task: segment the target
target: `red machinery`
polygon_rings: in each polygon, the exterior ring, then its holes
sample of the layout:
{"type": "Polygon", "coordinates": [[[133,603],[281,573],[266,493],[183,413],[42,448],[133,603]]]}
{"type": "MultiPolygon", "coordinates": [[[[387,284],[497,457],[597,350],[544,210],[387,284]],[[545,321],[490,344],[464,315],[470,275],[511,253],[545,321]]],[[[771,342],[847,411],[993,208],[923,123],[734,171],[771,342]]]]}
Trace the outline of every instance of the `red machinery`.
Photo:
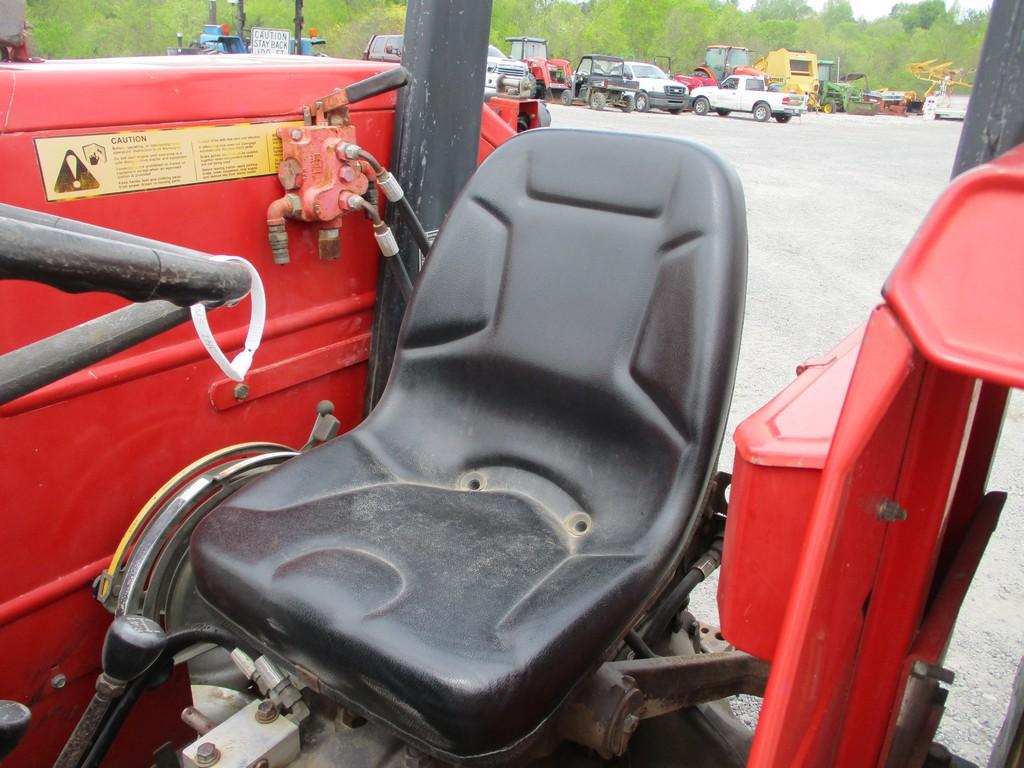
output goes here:
{"type": "Polygon", "coordinates": [[[750,50],[746,47],[723,45],[711,45],[707,47],[703,65],[696,67],[690,75],[675,75],[674,79],[688,86],[691,91],[699,87],[716,85],[727,76],[735,74],[740,75],[763,76],[763,73],[750,65],[750,50]]]}
{"type": "Polygon", "coordinates": [[[559,101],[563,91],[570,87],[572,82],[572,69],[568,60],[548,58],[547,39],[521,36],[505,38],[511,45],[510,57],[525,62],[536,81],[536,99],[559,101]]]}
{"type": "MultiPolygon", "coordinates": [[[[212,723],[193,709],[184,665],[175,670],[160,625],[146,624],[141,601],[159,587],[160,568],[132,573],[160,519],[194,502],[205,516],[259,476],[298,478],[298,488],[322,483],[324,472],[301,473],[356,426],[387,381],[388,335],[398,332],[405,270],[415,275],[431,247],[425,228],[438,228],[470,168],[514,134],[491,109],[467,128],[468,104],[426,106],[415,89],[403,94],[404,110],[391,90],[404,79],[384,64],[300,58],[252,63],[245,56],[0,65],[0,166],[9,182],[0,209],[0,298],[11,321],[0,327],[0,433],[8,454],[0,474],[7,501],[0,544],[0,751],[14,750],[5,766],[51,764],[79,720],[64,754],[100,761],[120,728],[106,765],[216,765],[222,754],[202,736],[237,727],[242,713],[212,723]],[[268,322],[258,356],[241,382],[224,373],[209,357],[186,321],[189,306],[236,302],[250,288],[238,265],[210,262],[200,252],[248,257],[266,284],[268,322]],[[126,603],[113,626],[96,600],[126,603]],[[434,156],[438,146],[467,148],[469,153],[434,156]],[[428,127],[452,117],[432,144],[428,127]],[[149,659],[137,678],[126,671],[143,656],[149,659]],[[400,216],[380,219],[384,197],[400,216]]],[[[750,766],[921,766],[940,718],[949,674],[943,656],[962,600],[1006,495],[986,489],[1009,388],[1024,386],[1024,320],[1019,313],[1024,114],[1002,109],[1023,63],[1020,6],[996,2],[955,180],[931,212],[885,286],[883,303],[830,354],[800,366],[795,382],[740,426],[728,509],[721,475],[702,492],[706,497],[678,559],[629,610],[635,617],[541,726],[513,708],[486,731],[474,734],[473,713],[450,726],[485,744],[507,728],[531,731],[533,751],[548,764],[599,765],[627,750],[634,765],[714,753],[717,738],[750,766]],[[736,650],[709,646],[683,607],[689,591],[721,560],[719,599],[724,637],[736,650]],[[765,694],[753,742],[709,703],[736,692],[765,694]]],[[[352,699],[334,700],[310,662],[276,654],[235,659],[252,681],[246,733],[283,732],[265,766],[328,757],[312,752],[345,739],[347,764],[431,765],[431,756],[454,753],[423,726],[446,703],[398,709],[416,734],[391,729],[352,699]]],[[[568,216],[589,222],[559,249],[602,252],[599,218],[650,238],[662,199],[631,196],[625,202],[592,183],[596,203],[573,208],[590,134],[531,132],[502,150],[487,167],[498,181],[531,171],[522,205],[552,205],[563,238],[568,216]],[[525,153],[558,142],[551,163],[510,161],[517,141],[525,153]]],[[[497,274],[490,246],[512,228],[507,214],[477,186],[450,225],[472,234],[447,247],[475,253],[478,268],[428,271],[417,296],[449,282],[459,298],[416,320],[449,355],[481,337],[477,283],[497,274]]],[[[614,451],[629,438],[613,402],[600,400],[601,420],[582,419],[579,399],[566,408],[566,423],[606,442],[600,454],[587,454],[585,442],[571,443],[590,465],[611,460],[628,465],[634,451],[614,451]]],[[[624,392],[638,383],[654,395],[641,403],[653,424],[677,419],[673,396],[650,378],[650,356],[674,333],[627,359],[624,392]]],[[[546,362],[556,366],[573,353],[576,369],[521,391],[525,403],[582,381],[582,391],[607,386],[603,380],[585,380],[599,350],[561,349],[546,362]]],[[[218,644],[236,625],[208,628],[198,596],[167,595],[167,610],[159,614],[174,631],[184,611],[194,637],[218,644]]],[[[478,409],[474,398],[432,409],[393,427],[408,430],[401,462],[420,458],[417,427],[478,409]]],[[[522,576],[477,541],[460,559],[486,557],[473,598],[522,576]]],[[[248,308],[216,309],[211,314],[217,341],[228,350],[242,346],[248,308]]],[[[650,187],[675,170],[658,151],[625,158],[650,187]]],[[[702,179],[722,166],[692,145],[622,136],[621,142],[659,141],[661,152],[686,152],[702,179]]],[[[568,632],[577,647],[585,644],[631,583],[623,579],[581,630],[568,632]]],[[[579,270],[535,286],[539,295],[573,280],[597,292],[611,279],[598,269],[579,270]]],[[[331,571],[323,590],[335,581],[376,574],[370,589],[394,579],[369,553],[356,571],[331,571]]],[[[486,13],[470,20],[427,14],[425,22],[486,39],[486,13]]],[[[483,505],[501,496],[486,485],[501,473],[469,473],[458,480],[483,505]]],[[[569,538],[585,535],[603,519],[576,508],[565,520],[569,538]]],[[[716,183],[716,209],[743,211],[726,171],[716,183]]],[[[672,235],[663,250],[690,256],[713,236],[672,235]]],[[[663,301],[645,323],[680,322],[679,301],[663,301]]],[[[515,231],[508,249],[547,247],[535,229],[515,231]]],[[[494,358],[489,381],[495,390],[522,375],[494,358]]],[[[589,557],[590,567],[613,569],[636,553],[611,552],[589,557]]],[[[426,463],[440,465],[458,444],[458,434],[436,433],[444,446],[426,463]]],[[[553,472],[520,461],[503,469],[512,479],[553,472]]],[[[588,592],[594,585],[574,580],[539,603],[588,592]]],[[[184,518],[165,530],[187,548],[193,520],[184,518]]],[[[252,509],[235,536],[252,537],[266,515],[252,509]]],[[[424,556],[442,545],[427,528],[412,539],[424,556]]],[[[621,338],[620,328],[589,324],[585,338],[621,338]]],[[[251,634],[235,650],[269,642],[276,628],[251,634]]],[[[555,612],[526,633],[538,636],[565,619],[555,612]]],[[[443,681],[445,655],[418,669],[443,681]]],[[[646,492],[639,484],[614,499],[627,507],[646,492]]],[[[500,685],[474,702],[481,712],[503,695],[500,685]]],[[[615,273],[616,286],[635,278],[644,261],[615,273]]],[[[575,330],[565,305],[554,341],[575,330]]],[[[457,763],[496,764],[493,754],[458,757],[457,763]]],[[[413,27],[423,11],[443,3],[410,2],[413,27]]],[[[533,269],[555,268],[559,251],[546,252],[533,269]]],[[[503,340],[523,349],[542,343],[540,336],[503,340]]],[[[516,602],[513,613],[539,609],[536,596],[516,602]]],[[[504,427],[510,445],[524,433],[518,420],[504,427]]],[[[687,269],[664,268],[664,280],[687,280],[687,269]]],[[[421,338],[406,342],[414,361],[424,357],[421,338]]],[[[453,691],[475,686],[473,677],[451,678],[453,691]]],[[[520,316],[524,323],[547,311],[544,301],[520,316]]],[[[192,659],[192,683],[212,675],[192,659]]],[[[513,552],[521,569],[535,547],[513,552]]],[[[609,152],[586,173],[605,173],[609,152]]],[[[390,684],[387,675],[368,678],[370,688],[390,684]]],[[[355,617],[329,628],[343,634],[355,617]]]]}

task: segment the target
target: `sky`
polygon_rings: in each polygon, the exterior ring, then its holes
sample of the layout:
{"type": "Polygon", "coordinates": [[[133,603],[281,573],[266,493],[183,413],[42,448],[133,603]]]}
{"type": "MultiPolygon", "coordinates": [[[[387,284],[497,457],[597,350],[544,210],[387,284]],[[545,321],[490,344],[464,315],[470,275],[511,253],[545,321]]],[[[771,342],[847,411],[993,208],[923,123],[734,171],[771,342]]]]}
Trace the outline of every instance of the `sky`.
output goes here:
{"type": "MultiPolygon", "coordinates": [[[[853,11],[855,17],[871,20],[888,15],[897,0],[850,0],[853,11]]],[[[991,0],[959,0],[960,10],[988,10],[991,5],[991,0]]],[[[824,0],[808,0],[809,5],[819,11],[824,4],[824,0]]],[[[748,10],[754,5],[754,0],[740,0],[739,4],[742,9],[748,10]]],[[[947,0],[947,7],[952,3],[947,0]]],[[[911,3],[915,0],[906,0],[911,3]]]]}

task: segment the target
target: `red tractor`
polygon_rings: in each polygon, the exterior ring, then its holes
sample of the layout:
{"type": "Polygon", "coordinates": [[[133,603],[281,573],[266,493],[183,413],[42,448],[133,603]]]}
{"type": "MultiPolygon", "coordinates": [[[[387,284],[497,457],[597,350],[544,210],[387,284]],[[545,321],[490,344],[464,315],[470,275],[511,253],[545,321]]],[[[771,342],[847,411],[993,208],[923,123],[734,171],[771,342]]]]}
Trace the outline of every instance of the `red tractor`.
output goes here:
{"type": "Polygon", "coordinates": [[[549,58],[546,39],[521,36],[505,38],[511,45],[510,57],[525,62],[536,81],[534,98],[559,102],[562,93],[572,85],[572,70],[568,60],[549,58]]]}
{"type": "MultiPolygon", "coordinates": [[[[863,326],[828,355],[801,366],[793,383],[739,426],[734,477],[717,470],[744,320],[748,245],[744,193],[736,172],[707,147],[672,137],[547,129],[516,135],[480,102],[490,3],[409,0],[403,65],[318,58],[181,57],[39,63],[27,60],[21,25],[3,27],[0,242],[0,425],[4,503],[0,556],[0,753],[6,768],[416,766],[751,766],[755,768],[951,765],[950,756],[932,745],[952,675],[943,662],[959,608],[1007,497],[987,480],[1010,390],[1023,386],[1024,103],[1012,97],[1024,69],[1024,0],[996,0],[951,185],[919,229],[863,326]],[[688,611],[692,591],[721,564],[719,631],[688,611]],[[756,729],[740,723],[723,700],[738,693],[764,697],[756,729]]],[[[1013,702],[993,765],[1021,768],[1024,725],[1020,700],[1013,702]]]]}
{"type": "Polygon", "coordinates": [[[673,79],[687,85],[691,91],[699,87],[716,85],[727,76],[735,74],[741,75],[764,76],[762,72],[751,66],[750,49],[744,47],[724,45],[709,45],[706,50],[704,64],[695,68],[691,75],[675,75],[673,79]]]}

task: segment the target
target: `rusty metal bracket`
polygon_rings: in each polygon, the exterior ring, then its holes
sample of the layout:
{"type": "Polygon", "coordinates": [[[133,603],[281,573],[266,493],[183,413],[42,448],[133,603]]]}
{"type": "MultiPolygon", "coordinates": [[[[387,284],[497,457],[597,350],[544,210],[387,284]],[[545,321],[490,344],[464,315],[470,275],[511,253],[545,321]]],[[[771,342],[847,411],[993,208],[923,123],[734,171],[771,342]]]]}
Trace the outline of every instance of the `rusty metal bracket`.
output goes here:
{"type": "Polygon", "coordinates": [[[558,731],[562,738],[591,748],[607,759],[623,754],[640,721],[737,694],[764,695],[770,667],[766,662],[739,651],[606,662],[584,683],[559,716],[558,731]]]}

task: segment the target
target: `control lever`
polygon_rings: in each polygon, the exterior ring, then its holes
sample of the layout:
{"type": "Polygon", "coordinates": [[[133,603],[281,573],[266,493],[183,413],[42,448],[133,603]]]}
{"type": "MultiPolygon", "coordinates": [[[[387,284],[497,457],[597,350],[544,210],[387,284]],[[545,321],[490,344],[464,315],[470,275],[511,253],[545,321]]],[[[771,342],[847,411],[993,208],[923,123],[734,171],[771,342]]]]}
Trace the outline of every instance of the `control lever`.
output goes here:
{"type": "MultiPolygon", "coordinates": [[[[329,122],[326,116],[330,113],[345,108],[349,105],[406,85],[409,79],[409,72],[403,67],[397,66],[364,80],[353,83],[343,89],[337,89],[304,108],[306,124],[327,125],[329,122]]],[[[343,119],[347,124],[347,114],[343,119]]]]}
{"type": "Polygon", "coordinates": [[[167,637],[160,625],[151,619],[140,616],[120,616],[114,620],[107,632],[102,649],[102,671],[96,681],[96,692],[76,726],[55,763],[53,768],[72,768],[80,763],[82,757],[92,744],[96,734],[112,702],[123,695],[129,683],[146,673],[154,664],[167,646],[167,637]]]}
{"type": "Polygon", "coordinates": [[[2,760],[13,751],[27,731],[31,718],[31,711],[25,706],[17,702],[6,700],[0,700],[0,760],[2,760]]]}
{"type": "Polygon", "coordinates": [[[398,89],[406,85],[409,79],[409,73],[403,66],[398,66],[350,85],[344,91],[349,104],[357,102],[388,91],[398,89]]]}

